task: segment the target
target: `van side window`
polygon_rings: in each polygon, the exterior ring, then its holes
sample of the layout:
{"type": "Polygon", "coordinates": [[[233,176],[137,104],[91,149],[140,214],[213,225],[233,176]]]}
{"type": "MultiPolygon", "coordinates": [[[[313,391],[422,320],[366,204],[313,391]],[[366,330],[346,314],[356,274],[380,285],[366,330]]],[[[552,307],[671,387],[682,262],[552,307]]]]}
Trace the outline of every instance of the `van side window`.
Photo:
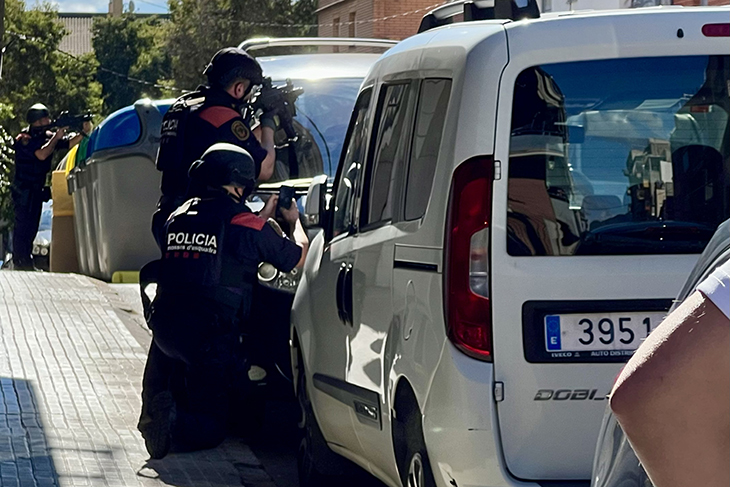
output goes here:
{"type": "Polygon", "coordinates": [[[350,231],[353,221],[353,213],[355,196],[366,148],[368,121],[368,111],[372,95],[372,88],[361,93],[356,103],[348,130],[337,180],[333,212],[333,237],[350,231]]]}
{"type": "Polygon", "coordinates": [[[396,84],[384,86],[381,90],[374,136],[375,148],[371,161],[367,170],[366,189],[363,194],[362,209],[360,219],[360,228],[376,223],[391,220],[393,216],[393,208],[396,198],[394,191],[397,184],[393,184],[398,174],[398,167],[403,163],[406,156],[408,144],[407,138],[408,126],[407,116],[410,82],[406,84],[396,84]]]}
{"type": "Polygon", "coordinates": [[[407,180],[405,204],[405,220],[415,220],[421,218],[425,214],[430,196],[437,160],[442,138],[451,89],[452,80],[444,79],[427,79],[422,82],[418,105],[407,180]]]}

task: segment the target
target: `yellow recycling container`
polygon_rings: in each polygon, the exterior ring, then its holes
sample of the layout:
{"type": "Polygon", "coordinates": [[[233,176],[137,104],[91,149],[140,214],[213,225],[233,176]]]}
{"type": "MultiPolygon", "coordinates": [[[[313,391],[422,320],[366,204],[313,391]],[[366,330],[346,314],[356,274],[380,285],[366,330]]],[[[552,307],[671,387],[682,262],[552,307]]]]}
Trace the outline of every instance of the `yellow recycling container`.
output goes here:
{"type": "MultiPolygon", "coordinates": [[[[74,204],[73,199],[68,190],[65,170],[57,170],[52,173],[52,188],[53,208],[50,265],[51,272],[78,272],[79,270],[76,248],[76,242],[74,226],[74,204]]],[[[68,162],[75,160],[75,152],[78,146],[69,151],[68,162]]]]}

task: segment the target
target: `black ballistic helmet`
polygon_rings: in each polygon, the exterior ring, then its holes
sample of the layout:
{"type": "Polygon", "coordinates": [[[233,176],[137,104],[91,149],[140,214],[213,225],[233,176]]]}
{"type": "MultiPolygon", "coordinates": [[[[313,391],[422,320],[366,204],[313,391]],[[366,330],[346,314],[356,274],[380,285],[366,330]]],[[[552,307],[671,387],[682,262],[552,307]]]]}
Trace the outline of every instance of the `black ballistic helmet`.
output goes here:
{"type": "Polygon", "coordinates": [[[221,187],[225,185],[233,185],[249,189],[254,187],[256,178],[254,161],[247,151],[235,145],[227,143],[216,143],[206,150],[200,160],[194,162],[189,169],[189,176],[192,182],[198,186],[221,187]]]}
{"type": "Polygon", "coordinates": [[[260,85],[263,81],[263,70],[257,61],[245,51],[236,47],[229,47],[220,50],[215,54],[205,69],[203,74],[207,76],[210,86],[219,86],[223,85],[227,75],[235,70],[240,76],[250,80],[252,85],[260,85]]]}
{"type": "Polygon", "coordinates": [[[43,118],[51,116],[48,109],[44,104],[38,103],[30,107],[27,112],[26,117],[27,123],[31,124],[43,118]]]}

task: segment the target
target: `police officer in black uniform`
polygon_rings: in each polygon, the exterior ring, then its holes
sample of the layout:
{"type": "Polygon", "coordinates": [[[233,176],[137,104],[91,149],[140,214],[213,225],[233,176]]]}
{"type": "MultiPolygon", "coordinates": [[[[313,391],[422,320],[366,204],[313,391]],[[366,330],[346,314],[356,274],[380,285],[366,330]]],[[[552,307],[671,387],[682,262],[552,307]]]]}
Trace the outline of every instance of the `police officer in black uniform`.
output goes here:
{"type": "Polygon", "coordinates": [[[11,186],[11,193],[14,204],[13,261],[13,268],[20,270],[34,270],[31,256],[33,241],[38,231],[43,202],[50,200],[50,188],[46,187],[46,180],[51,167],[53,153],[57,150],[68,149],[81,141],[83,133],[71,138],[66,136],[67,128],[63,127],[53,132],[49,129],[51,122],[49,111],[43,104],[38,103],[30,107],[25,118],[29,124],[16,138],[14,144],[15,156],[15,176],[11,186]]]}
{"type": "MultiPolygon", "coordinates": [[[[152,230],[160,246],[163,226],[168,216],[184,201],[188,186],[188,169],[212,144],[219,142],[227,142],[244,148],[254,160],[256,180],[266,181],[273,175],[275,160],[274,134],[277,126],[276,111],[274,105],[261,116],[260,127],[253,132],[242,116],[243,108],[253,87],[263,82],[263,72],[258,62],[243,50],[231,47],[220,50],[214,56],[204,72],[208,79],[208,85],[191,94],[187,94],[175,101],[163,119],[160,146],[156,167],[163,172],[161,188],[162,196],[158,204],[158,209],[153,217],[152,230]]],[[[279,101],[276,96],[270,97],[272,104],[279,101]]]]}
{"type": "MultiPolygon", "coordinates": [[[[308,240],[300,222],[296,203],[280,212],[291,228],[292,241],[280,235],[262,218],[252,213],[244,202],[256,183],[256,163],[245,150],[231,144],[220,143],[212,146],[190,168],[190,177],[198,191],[198,196],[187,201],[172,214],[165,225],[157,292],[149,319],[153,340],[143,381],[143,411],[138,425],[152,459],[167,455],[172,440],[183,449],[190,450],[214,447],[225,439],[229,388],[240,388],[246,381],[249,364],[245,348],[248,344],[242,333],[246,324],[259,263],[267,261],[283,272],[302,266],[307,252],[308,240]],[[183,398],[172,393],[170,382],[176,362],[184,365],[185,385],[183,398]]],[[[272,214],[278,200],[274,195],[268,202],[262,214],[272,214]]]]}

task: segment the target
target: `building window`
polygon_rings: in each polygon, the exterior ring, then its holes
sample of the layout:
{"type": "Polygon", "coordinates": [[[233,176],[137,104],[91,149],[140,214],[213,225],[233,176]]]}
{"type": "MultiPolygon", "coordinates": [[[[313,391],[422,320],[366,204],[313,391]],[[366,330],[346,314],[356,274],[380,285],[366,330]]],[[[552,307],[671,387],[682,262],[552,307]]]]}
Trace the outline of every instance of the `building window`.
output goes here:
{"type": "MultiPolygon", "coordinates": [[[[333,37],[340,37],[340,31],[341,21],[339,17],[335,17],[333,21],[333,37]]],[[[340,50],[338,46],[334,46],[333,48],[333,52],[337,53],[341,51],[340,50]]]]}
{"type": "Polygon", "coordinates": [[[348,36],[352,38],[355,37],[356,33],[356,23],[355,25],[356,19],[356,13],[352,11],[349,15],[348,28],[348,36]]]}

